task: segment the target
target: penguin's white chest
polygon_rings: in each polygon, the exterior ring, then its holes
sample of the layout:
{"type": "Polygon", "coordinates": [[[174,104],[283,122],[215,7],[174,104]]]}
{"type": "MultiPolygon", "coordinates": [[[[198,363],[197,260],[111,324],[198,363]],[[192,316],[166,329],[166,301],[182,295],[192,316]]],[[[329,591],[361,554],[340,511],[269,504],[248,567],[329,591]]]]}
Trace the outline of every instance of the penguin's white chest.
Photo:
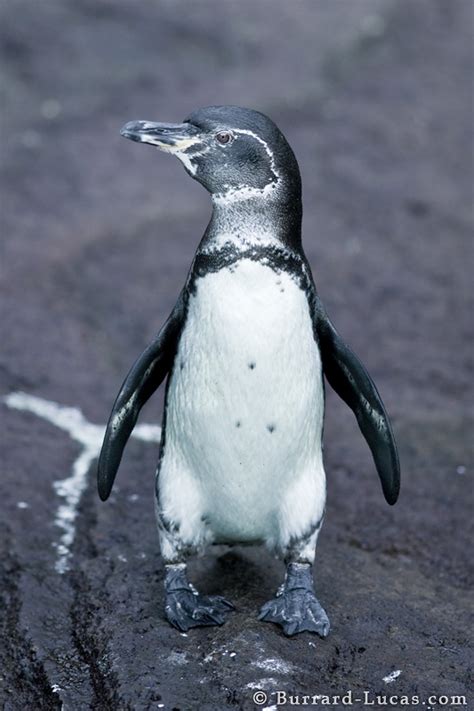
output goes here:
{"type": "Polygon", "coordinates": [[[278,273],[260,262],[244,259],[232,265],[198,279],[195,292],[190,298],[186,323],[181,337],[168,392],[166,424],[166,442],[160,477],[161,498],[168,515],[182,518],[183,514],[175,510],[173,489],[180,488],[180,495],[189,509],[194,509],[208,525],[215,540],[267,540],[281,523],[282,501],[293,496],[316,496],[322,486],[321,439],[323,404],[321,360],[314,336],[306,295],[287,272],[278,273]]]}

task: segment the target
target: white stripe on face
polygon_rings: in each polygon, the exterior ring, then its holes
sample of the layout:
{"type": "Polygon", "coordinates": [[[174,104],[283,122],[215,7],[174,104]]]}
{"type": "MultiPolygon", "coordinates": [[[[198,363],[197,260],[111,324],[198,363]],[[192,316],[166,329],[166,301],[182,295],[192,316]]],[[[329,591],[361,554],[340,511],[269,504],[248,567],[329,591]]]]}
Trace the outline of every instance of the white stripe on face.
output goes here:
{"type": "Polygon", "coordinates": [[[165,152],[174,153],[185,151],[189,148],[202,142],[201,138],[184,138],[176,140],[174,144],[168,144],[162,141],[159,136],[154,136],[151,134],[140,134],[140,142],[142,142],[157,146],[157,147],[165,152]]]}
{"type": "Polygon", "coordinates": [[[274,156],[266,141],[249,129],[231,129],[236,135],[246,135],[250,136],[263,146],[270,160],[271,170],[276,179],[268,183],[262,188],[256,188],[243,185],[226,190],[225,192],[213,195],[212,199],[214,203],[224,205],[233,202],[237,202],[256,197],[266,199],[272,195],[277,190],[281,177],[280,173],[277,168],[274,156]]]}
{"type": "Polygon", "coordinates": [[[184,138],[176,141],[173,145],[162,142],[158,136],[153,136],[148,134],[140,135],[140,142],[156,146],[160,150],[175,156],[180,160],[188,172],[193,176],[196,174],[197,167],[193,164],[192,159],[194,156],[201,155],[201,152],[195,153],[191,156],[185,152],[190,148],[202,144],[202,138],[184,138]]]}
{"type": "Polygon", "coordinates": [[[234,132],[238,134],[249,135],[251,136],[263,146],[268,155],[270,159],[272,172],[274,173],[277,179],[276,183],[280,178],[280,174],[276,167],[274,156],[266,141],[265,141],[259,136],[250,130],[244,129],[235,129],[234,132]]]}

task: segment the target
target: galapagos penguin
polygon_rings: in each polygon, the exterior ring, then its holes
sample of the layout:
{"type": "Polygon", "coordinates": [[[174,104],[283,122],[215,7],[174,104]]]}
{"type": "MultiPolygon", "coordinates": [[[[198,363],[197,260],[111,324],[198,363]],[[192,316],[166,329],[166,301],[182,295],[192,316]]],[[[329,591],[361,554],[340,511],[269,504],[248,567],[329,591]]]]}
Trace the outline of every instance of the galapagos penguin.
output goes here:
{"type": "Polygon", "coordinates": [[[144,404],[168,375],[159,462],[156,477],[156,511],[162,557],[165,564],[165,614],[169,622],[183,632],[194,626],[222,624],[234,606],[221,597],[200,595],[187,580],[186,559],[213,543],[266,544],[286,562],[286,577],[275,598],[263,605],[259,618],[280,625],[287,636],[306,630],[325,637],[329,630],[329,619],[315,594],[312,569],[316,544],[324,517],[326,490],[322,451],[324,377],[352,410],[372,453],[387,503],[395,504],[399,491],[399,465],[395,441],[385,408],[369,374],[332,325],[319,298],[301,242],[301,181],[297,161],[286,139],[270,119],[258,111],[232,106],[214,106],[194,111],[181,125],[141,121],[127,123],[120,133],[128,139],[152,145],[179,158],[188,174],[210,191],[213,206],[212,217],[197,250],[185,284],[170,315],[156,337],[132,367],[119,392],[108,423],[98,465],[98,490],[102,501],[109,497],[125,446],[144,404]]]}

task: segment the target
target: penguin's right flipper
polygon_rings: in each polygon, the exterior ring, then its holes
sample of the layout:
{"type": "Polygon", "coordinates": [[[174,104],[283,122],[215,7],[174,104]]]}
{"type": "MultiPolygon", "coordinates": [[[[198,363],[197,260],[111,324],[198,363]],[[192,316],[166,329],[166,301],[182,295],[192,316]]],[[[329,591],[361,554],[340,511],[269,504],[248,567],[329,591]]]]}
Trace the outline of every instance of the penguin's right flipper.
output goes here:
{"type": "Polygon", "coordinates": [[[162,382],[172,366],[176,352],[185,312],[183,296],[181,295],[170,316],[154,340],[136,361],[124,381],[114,404],[109,418],[99,459],[97,476],[99,497],[104,501],[109,497],[125,446],[136,423],[140,410],[162,382]]]}
{"type": "Polygon", "coordinates": [[[358,358],[343,341],[324,311],[320,307],[317,329],[324,373],[330,385],[354,412],[360,429],[370,448],[381,482],[384,495],[388,503],[393,505],[397,501],[400,487],[400,473],[397,449],[389,418],[377,389],[373,381],[364,366],[358,358]]]}

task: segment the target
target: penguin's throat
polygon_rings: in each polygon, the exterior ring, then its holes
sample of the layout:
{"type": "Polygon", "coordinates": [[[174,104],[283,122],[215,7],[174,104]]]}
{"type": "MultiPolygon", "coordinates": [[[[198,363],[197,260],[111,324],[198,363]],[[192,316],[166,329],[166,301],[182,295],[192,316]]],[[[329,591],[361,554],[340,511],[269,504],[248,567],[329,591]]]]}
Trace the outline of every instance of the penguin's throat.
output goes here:
{"type": "Polygon", "coordinates": [[[213,213],[205,235],[206,246],[214,248],[229,243],[239,246],[270,244],[279,245],[284,244],[299,247],[301,243],[301,205],[299,201],[294,201],[290,204],[282,202],[277,196],[264,198],[256,195],[249,196],[245,199],[226,201],[213,199],[213,213]]]}

